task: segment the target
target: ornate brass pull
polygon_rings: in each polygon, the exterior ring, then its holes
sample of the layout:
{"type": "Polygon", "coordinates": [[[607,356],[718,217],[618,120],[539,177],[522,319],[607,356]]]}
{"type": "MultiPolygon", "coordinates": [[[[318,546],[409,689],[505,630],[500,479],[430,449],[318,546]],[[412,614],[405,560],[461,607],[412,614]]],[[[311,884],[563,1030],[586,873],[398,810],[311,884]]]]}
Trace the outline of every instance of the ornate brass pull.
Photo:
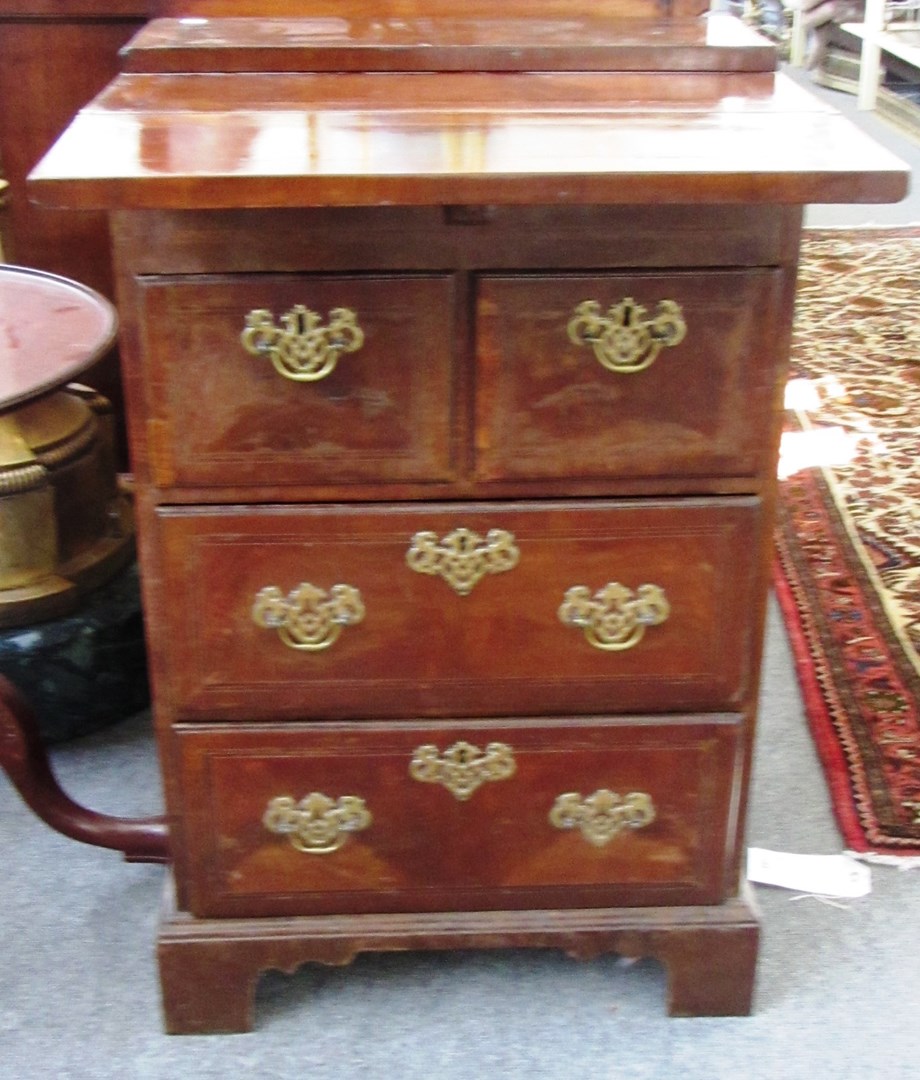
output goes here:
{"type": "Polygon", "coordinates": [[[355,625],[363,621],[365,610],[360,591],[348,585],[336,584],[328,592],[304,581],[285,596],[277,586],[267,586],[256,594],[251,614],[254,622],[260,626],[276,630],[283,643],[292,648],[313,651],[324,650],[335,642],[344,626],[355,625]]]}
{"type": "Polygon", "coordinates": [[[605,316],[601,312],[601,304],[591,299],[578,304],[567,326],[569,339],[576,345],[591,347],[598,361],[608,370],[621,373],[635,373],[643,370],[653,363],[663,347],[677,346],[686,335],[686,326],[680,306],[672,300],[660,301],[654,317],[648,317],[647,308],[628,297],[610,306],[605,316]]]}
{"type": "Polygon", "coordinates": [[[485,782],[506,779],[515,774],[516,766],[512,749],[505,744],[497,742],[488,743],[484,752],[477,747],[464,741],[459,741],[441,753],[435,745],[428,744],[419,747],[414,751],[409,768],[410,777],[422,782],[439,783],[445,787],[460,801],[466,800],[485,782]]]}
{"type": "Polygon", "coordinates": [[[284,377],[296,381],[317,381],[329,375],[335,368],[341,354],[358,351],[364,343],[364,333],[358,324],[355,312],[345,308],[336,308],[330,311],[328,326],[321,325],[321,315],[301,305],[296,305],[280,317],[280,326],[275,324],[273,313],[264,309],[255,309],[246,316],[246,326],[241,335],[241,344],[253,356],[268,356],[276,370],[284,377]]]}
{"type": "Polygon", "coordinates": [[[647,584],[639,586],[635,593],[618,582],[611,582],[591,596],[589,587],[575,586],[567,590],[563,602],[558,611],[559,618],[564,624],[583,629],[586,638],[593,647],[608,651],[621,651],[635,646],[643,637],[647,627],[662,624],[670,615],[670,606],[662,589],[656,585],[647,584]]]}
{"type": "Polygon", "coordinates": [[[651,797],[645,792],[635,792],[622,796],[607,789],[601,789],[583,799],[579,793],[568,793],[558,796],[549,814],[549,821],[555,827],[561,829],[579,829],[583,837],[594,846],[603,847],[625,828],[635,829],[642,828],[655,820],[656,812],[651,797]]]}
{"type": "Polygon", "coordinates": [[[355,796],[343,796],[335,800],[321,793],[313,792],[298,801],[289,796],[281,796],[271,799],[263,816],[263,824],[268,831],[287,837],[292,846],[303,853],[324,854],[337,850],[344,844],[348,834],[366,829],[372,822],[372,817],[363,800],[355,796]]]}
{"type": "Polygon", "coordinates": [[[412,538],[406,557],[407,565],[416,572],[441,576],[459,595],[468,595],[484,575],[508,572],[518,564],[520,553],[512,533],[499,529],[492,529],[483,537],[467,528],[457,528],[440,540],[435,532],[418,532],[412,538]]]}

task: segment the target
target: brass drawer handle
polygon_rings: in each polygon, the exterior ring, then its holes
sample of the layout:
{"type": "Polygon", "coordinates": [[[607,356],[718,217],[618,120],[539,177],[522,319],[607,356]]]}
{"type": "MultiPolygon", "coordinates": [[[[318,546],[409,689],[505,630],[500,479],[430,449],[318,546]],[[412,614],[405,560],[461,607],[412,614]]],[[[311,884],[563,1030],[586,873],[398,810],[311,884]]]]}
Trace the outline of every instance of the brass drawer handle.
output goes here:
{"type": "Polygon", "coordinates": [[[348,834],[366,829],[372,822],[372,817],[361,797],[345,795],[335,800],[321,793],[313,792],[298,801],[289,796],[279,796],[270,800],[262,819],[263,824],[268,831],[287,837],[291,845],[301,852],[313,854],[326,854],[339,849],[346,841],[348,834]]]}
{"type": "Polygon", "coordinates": [[[622,651],[635,646],[643,637],[647,627],[662,624],[670,615],[670,606],[663,590],[658,585],[646,584],[639,586],[635,592],[617,582],[609,583],[592,596],[587,586],[574,586],[567,591],[558,612],[559,619],[567,625],[582,629],[588,642],[594,647],[609,651],[622,651]]]}
{"type": "Polygon", "coordinates": [[[335,308],[330,311],[328,325],[323,326],[320,315],[302,305],[296,305],[280,317],[280,326],[276,325],[272,312],[265,309],[254,309],[246,317],[246,326],[241,335],[241,344],[251,354],[258,357],[267,356],[280,374],[288,379],[307,382],[318,381],[331,373],[337,365],[340,355],[357,351],[364,344],[364,332],[358,324],[355,312],[346,308],[335,308]]]}
{"type": "Polygon", "coordinates": [[[567,327],[569,339],[575,344],[592,348],[598,361],[608,370],[624,374],[640,372],[651,365],[664,347],[676,346],[685,338],[686,326],[680,306],[673,300],[660,300],[655,317],[648,317],[647,308],[628,297],[610,306],[604,316],[599,302],[590,299],[577,305],[567,327]]]}
{"type": "Polygon", "coordinates": [[[440,784],[446,788],[460,801],[466,801],[484,782],[505,780],[516,773],[516,764],[511,746],[497,742],[488,743],[484,751],[466,741],[459,741],[441,753],[436,745],[428,744],[419,747],[414,751],[409,768],[410,777],[419,781],[440,784]]]}
{"type": "Polygon", "coordinates": [[[513,534],[503,529],[492,529],[483,537],[467,528],[456,528],[440,540],[435,532],[425,531],[416,533],[412,538],[406,556],[407,565],[415,572],[441,576],[459,595],[468,595],[484,575],[504,573],[512,569],[518,564],[520,553],[513,534]]]}
{"type": "Polygon", "coordinates": [[[319,651],[327,648],[335,642],[344,627],[358,624],[364,619],[365,609],[360,592],[351,586],[342,584],[333,585],[328,592],[304,581],[285,596],[277,586],[266,586],[257,593],[251,613],[253,621],[259,626],[276,630],[283,643],[291,648],[312,651],[319,651]]]}
{"type": "Polygon", "coordinates": [[[587,841],[598,848],[604,846],[625,829],[639,829],[655,821],[656,813],[651,796],[643,792],[633,792],[623,796],[606,789],[601,789],[584,798],[579,793],[568,793],[558,796],[549,814],[549,821],[556,829],[578,829],[587,841]]]}

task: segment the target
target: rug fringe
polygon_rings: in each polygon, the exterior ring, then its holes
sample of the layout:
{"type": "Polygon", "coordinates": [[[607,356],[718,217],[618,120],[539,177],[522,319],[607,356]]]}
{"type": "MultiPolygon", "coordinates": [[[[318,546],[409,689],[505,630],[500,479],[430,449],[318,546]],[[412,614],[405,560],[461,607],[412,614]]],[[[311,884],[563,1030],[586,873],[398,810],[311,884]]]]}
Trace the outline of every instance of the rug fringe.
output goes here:
{"type": "Polygon", "coordinates": [[[844,854],[854,859],[868,864],[888,866],[893,867],[901,871],[913,869],[920,869],[920,856],[910,856],[890,855],[873,852],[858,852],[845,849],[844,854]]]}

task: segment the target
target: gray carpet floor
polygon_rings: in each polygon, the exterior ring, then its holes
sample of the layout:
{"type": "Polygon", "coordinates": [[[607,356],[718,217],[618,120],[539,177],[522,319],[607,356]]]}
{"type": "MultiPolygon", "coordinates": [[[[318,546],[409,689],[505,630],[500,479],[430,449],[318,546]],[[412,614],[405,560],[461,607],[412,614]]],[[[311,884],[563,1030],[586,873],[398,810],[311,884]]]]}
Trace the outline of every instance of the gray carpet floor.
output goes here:
{"type": "MultiPolygon", "coordinates": [[[[158,867],[125,864],[115,855],[69,842],[33,819],[0,775],[0,1080],[161,1080],[246,1078],[332,1080],[430,1077],[436,1080],[483,1078],[637,1080],[746,1078],[904,1080],[920,1075],[917,1015],[920,999],[920,872],[874,867],[872,895],[836,906],[774,888],[756,888],[765,926],[754,1015],[744,1019],[669,1019],[664,1015],[664,973],[652,960],[626,964],[613,957],[582,964],[552,952],[511,951],[364,956],[348,969],[302,968],[295,976],[267,975],[258,986],[256,1031],[235,1036],[169,1037],[161,1033],[153,940],[164,871],[158,867]]],[[[842,846],[804,718],[781,621],[774,609],[770,620],[749,834],[750,844],[792,852],[837,853],[842,846]]],[[[108,730],[54,749],[54,766],[72,796],[100,811],[138,816],[158,811],[160,796],[149,718],[139,715],[108,730]]],[[[914,199],[898,208],[814,208],[810,224],[904,223],[920,220],[914,199]]],[[[904,156],[917,161],[917,149],[871,117],[859,119],[904,156]]],[[[831,94],[833,100],[849,109],[850,98],[831,94]]]]}

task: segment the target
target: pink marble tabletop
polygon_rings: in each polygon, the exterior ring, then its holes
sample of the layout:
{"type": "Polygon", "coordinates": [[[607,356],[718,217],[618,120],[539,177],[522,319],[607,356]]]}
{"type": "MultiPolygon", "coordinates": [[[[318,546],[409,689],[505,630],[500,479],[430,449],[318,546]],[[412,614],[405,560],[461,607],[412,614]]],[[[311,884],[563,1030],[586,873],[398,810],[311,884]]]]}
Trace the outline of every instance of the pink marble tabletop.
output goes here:
{"type": "Polygon", "coordinates": [[[117,328],[117,316],[111,303],[93,290],[65,278],[32,269],[0,264],[0,408],[7,408],[67,383],[96,360],[113,342],[117,328]]]}

